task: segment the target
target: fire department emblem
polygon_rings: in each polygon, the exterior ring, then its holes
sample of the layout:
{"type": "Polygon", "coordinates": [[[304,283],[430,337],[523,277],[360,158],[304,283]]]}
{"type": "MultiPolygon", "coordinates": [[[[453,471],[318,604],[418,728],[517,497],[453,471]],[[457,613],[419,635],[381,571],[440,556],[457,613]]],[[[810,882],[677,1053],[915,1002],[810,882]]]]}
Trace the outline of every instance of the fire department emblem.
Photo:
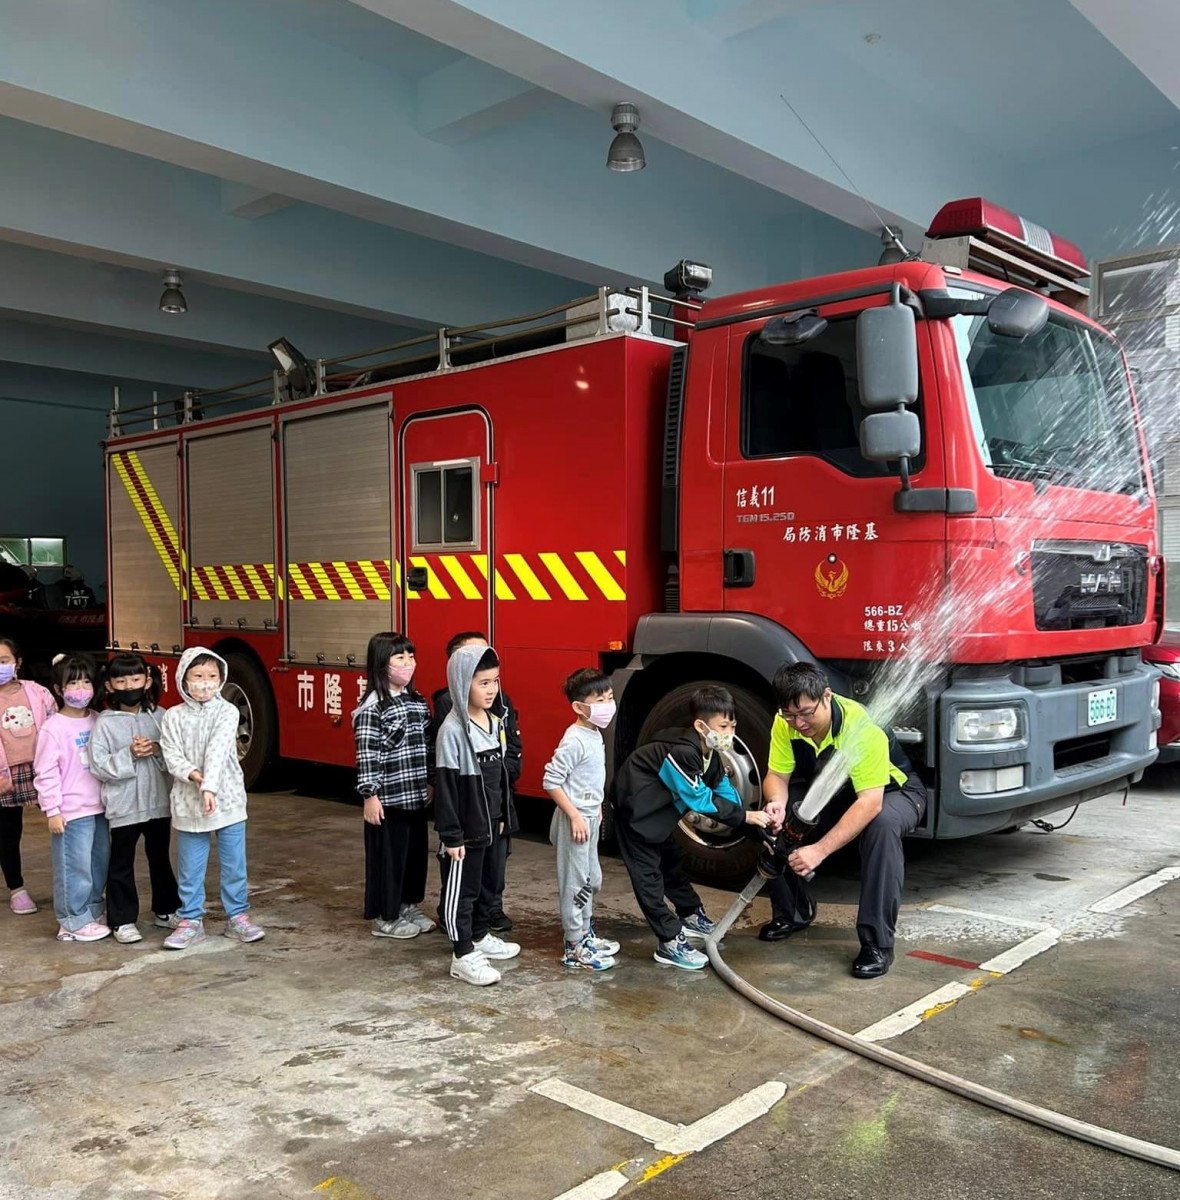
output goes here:
{"type": "Polygon", "coordinates": [[[842,597],[847,589],[849,578],[849,568],[836,554],[831,553],[816,568],[814,576],[819,594],[826,599],[836,599],[842,597]]]}

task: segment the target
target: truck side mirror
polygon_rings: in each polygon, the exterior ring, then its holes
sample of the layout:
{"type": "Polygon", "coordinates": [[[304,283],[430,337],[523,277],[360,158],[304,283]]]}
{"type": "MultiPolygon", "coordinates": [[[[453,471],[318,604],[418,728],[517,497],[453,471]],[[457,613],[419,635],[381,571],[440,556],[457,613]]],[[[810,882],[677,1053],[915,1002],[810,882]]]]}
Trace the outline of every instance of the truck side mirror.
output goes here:
{"type": "Polygon", "coordinates": [[[987,321],[989,329],[993,334],[1020,339],[1039,333],[1048,321],[1050,309],[1044,297],[1012,286],[993,298],[987,308],[987,321]]]}
{"type": "Polygon", "coordinates": [[[894,299],[889,305],[867,309],[860,314],[857,321],[857,359],[860,397],[862,406],[871,411],[885,410],[912,404],[918,397],[918,356],[914,310],[902,304],[895,288],[894,299]]]}
{"type": "Polygon", "coordinates": [[[868,414],[862,421],[859,434],[862,457],[871,462],[890,462],[917,457],[921,450],[921,436],[920,423],[916,414],[908,410],[868,414]]]}

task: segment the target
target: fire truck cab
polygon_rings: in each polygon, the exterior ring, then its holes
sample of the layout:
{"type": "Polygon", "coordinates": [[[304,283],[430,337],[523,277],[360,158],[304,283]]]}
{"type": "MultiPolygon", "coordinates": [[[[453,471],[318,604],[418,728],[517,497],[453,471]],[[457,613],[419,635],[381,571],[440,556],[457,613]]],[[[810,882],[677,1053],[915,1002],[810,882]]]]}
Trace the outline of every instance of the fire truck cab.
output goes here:
{"type": "MultiPolygon", "coordinates": [[[[229,660],[247,777],[256,784],[277,757],[344,764],[353,760],[349,714],[362,693],[365,643],[379,629],[402,629],[416,642],[421,692],[443,686],[445,641],[458,630],[485,630],[502,654],[504,684],[522,715],[525,794],[540,795],[541,769],[569,718],[560,683],[577,666],[599,664],[612,673],[620,713],[606,740],[614,763],[660,728],[687,722],[687,699],[702,682],[723,682],[738,700],[740,741],[727,765],[747,804],[757,806],[774,710],[770,681],[783,661],[819,661],[837,690],[870,703],[892,688],[882,714],[932,788],[921,835],[946,838],[991,831],[1135,781],[1155,756],[1156,672],[1139,658],[1160,627],[1162,591],[1152,484],[1127,370],[1115,340],[1084,316],[1086,264],[1077,248],[979,199],[944,207],[920,255],[867,269],[701,302],[705,273],[685,264],[665,282],[675,296],[606,288],[567,307],[477,329],[447,330],[369,355],[309,364],[284,342],[281,373],[227,393],[188,394],[162,408],[112,411],[108,461],[110,646],[136,646],[167,668],[185,645],[214,646],[229,660]]],[[[705,821],[681,829],[697,873],[734,877],[749,870],[749,845],[705,821]]]]}

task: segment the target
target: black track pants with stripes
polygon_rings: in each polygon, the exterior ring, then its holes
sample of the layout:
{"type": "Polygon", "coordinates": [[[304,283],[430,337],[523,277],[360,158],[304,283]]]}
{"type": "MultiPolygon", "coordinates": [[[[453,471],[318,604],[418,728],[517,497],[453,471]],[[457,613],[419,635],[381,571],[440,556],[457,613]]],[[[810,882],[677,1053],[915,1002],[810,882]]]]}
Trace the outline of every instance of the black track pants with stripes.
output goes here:
{"type": "Polygon", "coordinates": [[[441,895],[439,907],[446,933],[452,942],[454,955],[459,958],[471,952],[475,942],[481,940],[489,931],[489,921],[496,893],[497,873],[497,857],[493,846],[466,846],[463,859],[454,859],[440,846],[441,895]]]}

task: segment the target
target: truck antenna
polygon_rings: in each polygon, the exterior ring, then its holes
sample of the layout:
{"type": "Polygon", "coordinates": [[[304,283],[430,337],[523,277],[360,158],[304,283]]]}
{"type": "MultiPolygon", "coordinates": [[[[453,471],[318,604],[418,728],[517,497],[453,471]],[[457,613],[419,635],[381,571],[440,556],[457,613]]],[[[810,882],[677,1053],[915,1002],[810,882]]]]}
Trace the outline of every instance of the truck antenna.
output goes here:
{"type": "Polygon", "coordinates": [[[895,231],[896,227],[885,219],[839,163],[819,137],[790,102],[784,94],[780,93],[781,100],[832,163],[871,212],[882,228],[882,241],[889,240],[907,257],[910,253],[895,231]]]}

